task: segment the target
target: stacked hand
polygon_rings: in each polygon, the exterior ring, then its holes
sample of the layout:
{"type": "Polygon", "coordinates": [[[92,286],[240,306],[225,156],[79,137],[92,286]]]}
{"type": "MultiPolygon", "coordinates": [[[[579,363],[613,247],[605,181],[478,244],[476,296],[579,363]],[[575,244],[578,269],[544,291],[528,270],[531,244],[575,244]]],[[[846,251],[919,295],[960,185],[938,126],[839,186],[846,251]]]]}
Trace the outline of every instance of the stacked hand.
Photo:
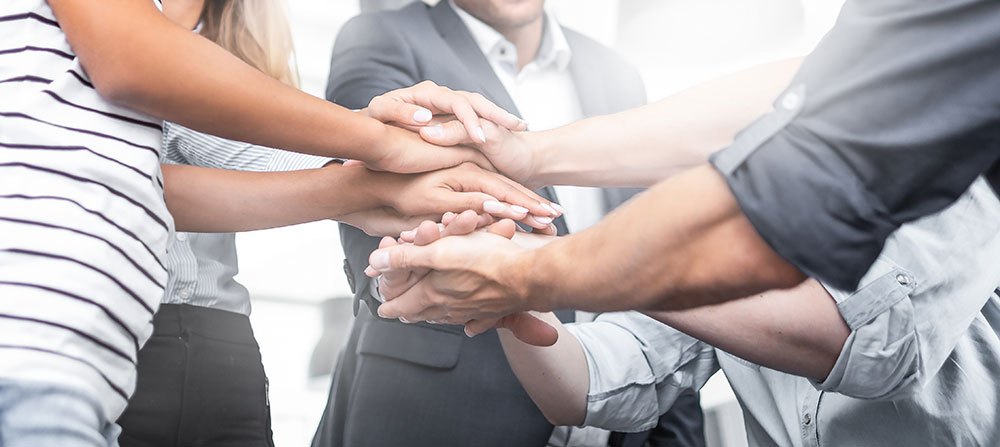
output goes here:
{"type": "MultiPolygon", "coordinates": [[[[363,166],[373,171],[371,175],[378,178],[374,201],[380,206],[346,216],[339,216],[340,220],[358,227],[372,235],[396,234],[423,220],[438,220],[443,213],[470,210],[500,218],[514,219],[543,232],[553,232],[552,220],[560,215],[559,206],[539,196],[509,177],[510,171],[525,177],[531,164],[530,151],[523,147],[508,152],[503,148],[518,148],[513,131],[525,130],[526,123],[477,94],[450,90],[426,81],[412,87],[396,90],[374,98],[362,113],[394,126],[385,127],[391,136],[383,140],[386,144],[373,159],[364,161],[363,166]],[[494,158],[504,163],[503,175],[495,173],[496,167],[490,161],[494,158]]],[[[344,166],[359,169],[360,162],[349,162],[344,166]]]]}
{"type": "MultiPolygon", "coordinates": [[[[529,249],[510,240],[516,235],[513,221],[504,220],[491,224],[479,231],[473,231],[490,218],[468,211],[457,215],[450,213],[445,215],[441,225],[426,221],[416,229],[402,234],[400,242],[388,237],[383,239],[378,250],[371,255],[371,265],[365,273],[373,277],[381,275],[379,289],[386,301],[377,312],[385,318],[398,318],[404,322],[430,321],[437,323],[465,324],[467,334],[472,336],[493,327],[509,328],[523,342],[541,346],[553,345],[558,335],[554,329],[524,311],[527,295],[513,270],[505,267],[515,265],[529,249]]],[[[548,241],[528,241],[535,246],[548,241]]]]}

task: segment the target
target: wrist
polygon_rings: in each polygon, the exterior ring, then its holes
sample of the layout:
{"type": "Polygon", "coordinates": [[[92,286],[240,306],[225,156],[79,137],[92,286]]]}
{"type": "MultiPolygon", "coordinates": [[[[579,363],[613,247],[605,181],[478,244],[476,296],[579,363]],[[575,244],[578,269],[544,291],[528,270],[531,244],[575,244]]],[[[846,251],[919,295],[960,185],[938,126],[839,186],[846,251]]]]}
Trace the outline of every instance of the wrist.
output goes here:
{"type": "Polygon", "coordinates": [[[557,156],[555,154],[555,147],[554,140],[551,135],[552,131],[540,131],[536,132],[523,132],[516,135],[523,140],[523,144],[527,147],[531,155],[528,173],[525,178],[521,179],[521,183],[532,189],[536,189],[553,184],[551,182],[549,169],[552,164],[558,162],[557,156]]]}
{"type": "Polygon", "coordinates": [[[519,303],[519,310],[525,311],[529,310],[547,312],[558,308],[558,304],[553,283],[549,278],[554,277],[546,272],[552,266],[540,261],[541,250],[525,250],[514,256],[504,269],[511,279],[509,287],[513,292],[519,303]]]}

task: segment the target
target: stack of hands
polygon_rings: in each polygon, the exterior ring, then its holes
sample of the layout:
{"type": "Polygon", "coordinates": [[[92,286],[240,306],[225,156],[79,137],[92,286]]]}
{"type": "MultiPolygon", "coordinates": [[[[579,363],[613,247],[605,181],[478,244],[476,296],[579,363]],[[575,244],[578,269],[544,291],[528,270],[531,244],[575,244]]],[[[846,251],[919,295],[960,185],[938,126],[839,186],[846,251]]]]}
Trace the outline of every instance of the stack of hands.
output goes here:
{"type": "Polygon", "coordinates": [[[396,90],[373,99],[363,114],[410,132],[398,136],[404,143],[387,148],[377,161],[348,161],[344,167],[380,171],[399,178],[387,205],[341,218],[344,222],[357,226],[370,235],[400,235],[383,239],[378,250],[372,254],[366,274],[378,278],[380,290],[386,301],[377,312],[385,318],[397,318],[405,323],[424,321],[466,325],[466,333],[472,336],[494,327],[510,329],[522,341],[543,347],[557,342],[557,330],[521,309],[513,291],[517,279],[506,277],[501,259],[515,260],[521,253],[554,240],[556,231],[552,221],[564,211],[559,205],[540,197],[529,188],[539,188],[532,177],[535,160],[534,153],[518,132],[526,130],[528,124],[477,94],[450,90],[427,81],[412,87],[396,90]],[[523,231],[514,224],[517,220],[533,230],[531,234],[523,231]]]}

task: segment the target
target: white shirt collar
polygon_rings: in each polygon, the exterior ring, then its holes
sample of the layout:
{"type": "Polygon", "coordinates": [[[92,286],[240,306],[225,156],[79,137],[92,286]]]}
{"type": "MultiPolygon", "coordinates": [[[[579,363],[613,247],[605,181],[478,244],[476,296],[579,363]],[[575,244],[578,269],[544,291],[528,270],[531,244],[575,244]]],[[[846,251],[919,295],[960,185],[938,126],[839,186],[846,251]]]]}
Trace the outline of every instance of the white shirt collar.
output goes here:
{"type": "MultiPolygon", "coordinates": [[[[502,34],[458,6],[452,0],[448,0],[450,5],[455,11],[466,26],[484,55],[489,59],[510,66],[515,73],[517,70],[517,58],[516,49],[512,43],[506,40],[502,34]]],[[[572,56],[572,52],[564,33],[552,14],[546,11],[542,38],[539,50],[533,62],[539,70],[551,67],[561,71],[566,69],[572,56]]]]}

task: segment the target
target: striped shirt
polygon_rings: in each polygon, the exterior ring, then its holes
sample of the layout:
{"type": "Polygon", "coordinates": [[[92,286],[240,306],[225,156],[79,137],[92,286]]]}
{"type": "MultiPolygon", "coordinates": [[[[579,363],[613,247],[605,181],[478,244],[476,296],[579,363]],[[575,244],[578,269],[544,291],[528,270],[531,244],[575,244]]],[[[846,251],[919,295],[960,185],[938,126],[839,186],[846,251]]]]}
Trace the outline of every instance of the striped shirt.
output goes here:
{"type": "Polygon", "coordinates": [[[159,162],[162,133],[160,120],[110,104],[98,95],[45,0],[0,0],[0,378],[53,383],[75,388],[99,401],[106,418],[116,420],[134,389],[136,353],[150,334],[152,316],[159,303],[168,276],[163,261],[174,224],[165,204],[159,162]]]}
{"type": "MultiPolygon", "coordinates": [[[[165,264],[170,273],[162,303],[173,304],[187,304],[224,310],[249,315],[251,306],[247,290],[233,278],[238,272],[235,233],[178,233],[174,243],[170,246],[165,264]]],[[[164,125],[163,152],[162,162],[172,164],[182,164],[214,168],[247,171],[285,171],[318,168],[330,162],[329,158],[284,151],[225,139],[201,133],[168,122],[164,125]]]]}

